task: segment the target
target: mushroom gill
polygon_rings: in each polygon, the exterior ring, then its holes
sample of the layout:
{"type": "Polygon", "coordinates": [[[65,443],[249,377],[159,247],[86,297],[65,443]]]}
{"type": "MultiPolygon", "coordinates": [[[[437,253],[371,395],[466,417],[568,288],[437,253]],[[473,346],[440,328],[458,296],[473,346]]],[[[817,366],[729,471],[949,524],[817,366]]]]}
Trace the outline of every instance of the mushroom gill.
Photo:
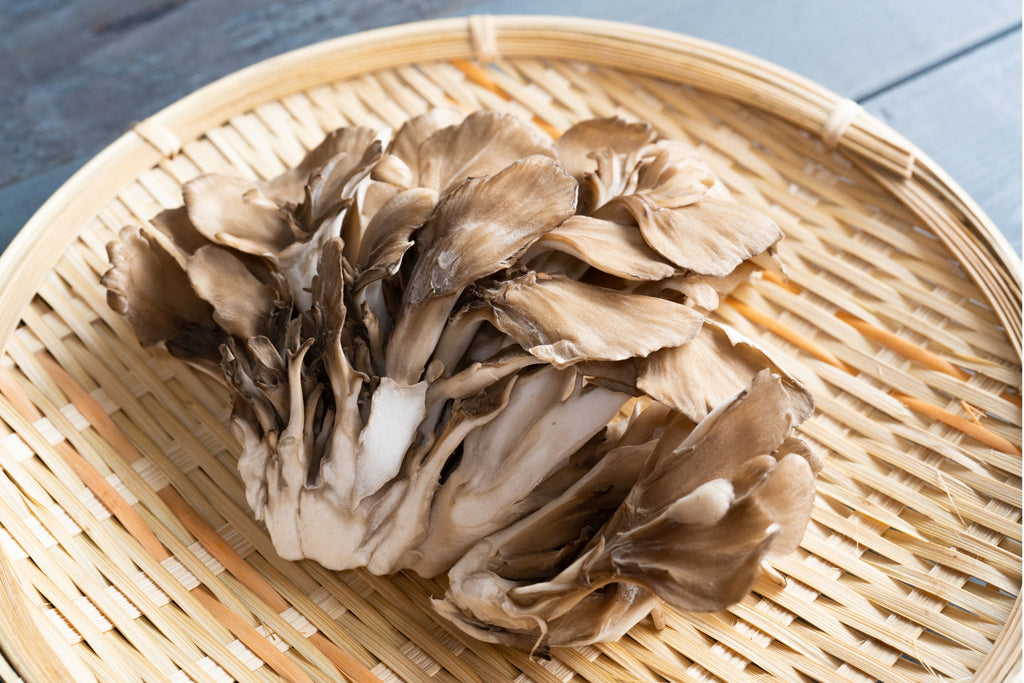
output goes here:
{"type": "Polygon", "coordinates": [[[472,635],[529,649],[618,638],[662,600],[681,609],[719,609],[748,591],[763,557],[797,547],[810,512],[819,460],[793,433],[812,411],[810,393],[770,353],[709,317],[722,294],[770,264],[781,233],[771,219],[734,201],[695,150],[684,143],[660,139],[651,124],[599,118],[572,126],[555,144],[512,115],[435,110],[409,120],[396,132],[355,127],[334,131],[297,166],[276,178],[259,181],[204,174],[184,185],[182,206],[157,215],[150,226],[126,228],[108,247],[111,266],[103,278],[110,305],[124,315],[143,345],[159,344],[187,362],[218,367],[233,398],[231,423],[241,448],[237,465],[248,503],[284,559],[310,558],[332,569],[366,567],[377,575],[409,569],[427,576],[449,572],[450,591],[434,603],[441,614],[472,635]]]}

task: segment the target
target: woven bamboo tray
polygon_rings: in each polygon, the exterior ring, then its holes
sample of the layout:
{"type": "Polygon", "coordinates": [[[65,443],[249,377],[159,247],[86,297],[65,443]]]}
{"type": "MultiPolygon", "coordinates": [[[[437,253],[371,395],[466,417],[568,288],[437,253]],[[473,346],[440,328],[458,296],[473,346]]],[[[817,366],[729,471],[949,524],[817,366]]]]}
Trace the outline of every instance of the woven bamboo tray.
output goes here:
{"type": "Polygon", "coordinates": [[[1005,680],[1019,670],[1021,631],[1021,319],[1020,261],[971,200],[911,145],[848,101],[779,68],[723,48],[666,32],[578,19],[478,17],[400,26],[319,44],[246,69],[187,97],[129,131],[78,173],[40,210],[0,261],[0,680],[220,680],[599,681],[708,680],[866,681],[1005,680]],[[433,616],[427,599],[444,591],[442,582],[404,574],[385,578],[278,560],[264,530],[251,520],[234,467],[239,448],[225,425],[229,399],[220,384],[161,353],[140,348],[123,321],[107,308],[98,278],[106,268],[105,243],[122,227],[180,203],[180,184],[206,170],[269,178],[300,159],[329,130],[346,124],[394,125],[435,105],[517,112],[551,135],[580,119],[617,114],[651,120],[666,136],[693,141],[740,200],[770,214],[787,232],[781,254],[791,276],[742,286],[717,313],[722,319],[806,366],[819,411],[801,431],[827,456],[812,522],[798,552],[776,561],[742,602],[719,614],[669,614],[661,631],[645,620],[619,643],[554,651],[549,661],[468,639],[433,616]]]}

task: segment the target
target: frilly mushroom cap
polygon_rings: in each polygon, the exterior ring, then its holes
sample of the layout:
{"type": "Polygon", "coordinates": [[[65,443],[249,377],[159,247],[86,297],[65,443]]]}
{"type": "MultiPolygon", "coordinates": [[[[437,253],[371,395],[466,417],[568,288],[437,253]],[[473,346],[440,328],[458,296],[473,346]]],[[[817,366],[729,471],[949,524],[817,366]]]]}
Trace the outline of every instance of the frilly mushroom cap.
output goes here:
{"type": "Polygon", "coordinates": [[[814,502],[814,478],[821,464],[803,444],[795,448],[789,436],[794,416],[788,394],[779,378],[766,370],[759,372],[749,388],[713,412],[677,447],[671,450],[659,443],[628,497],[605,526],[584,563],[592,581],[602,574],[646,587],[679,609],[715,611],[741,599],[756,578],[760,561],[778,547],[791,546],[793,531],[802,536],[814,502]]]}
{"type": "Polygon", "coordinates": [[[706,197],[679,207],[664,207],[648,196],[641,194],[631,194],[615,198],[611,202],[625,209],[638,224],[645,240],[652,248],[681,269],[695,273],[717,277],[725,277],[746,260],[766,250],[781,239],[782,233],[776,224],[765,215],[735,202],[706,197]]]}
{"type": "Polygon", "coordinates": [[[793,423],[799,424],[808,418],[813,410],[813,400],[809,392],[764,350],[731,327],[706,319],[698,335],[690,343],[662,348],[638,362],[636,386],[639,391],[681,412],[693,421],[701,421],[715,407],[747,386],[761,370],[767,368],[779,375],[790,396],[790,408],[794,413],[793,423]]]}
{"type": "Polygon", "coordinates": [[[576,124],[565,131],[554,144],[560,162],[567,172],[580,180],[597,171],[598,163],[594,156],[596,150],[608,150],[616,154],[628,153],[643,148],[654,141],[656,134],[650,123],[644,122],[630,122],[618,117],[588,120],[576,124]]]}
{"type": "Polygon", "coordinates": [[[470,549],[449,573],[451,583],[444,598],[434,603],[438,611],[484,640],[544,649],[593,642],[589,634],[580,635],[566,625],[595,613],[615,614],[601,628],[623,632],[647,614],[655,596],[682,610],[716,611],[740,599],[751,588],[765,555],[793,551],[809,518],[814,498],[814,477],[821,463],[802,445],[787,436],[792,425],[788,395],[778,378],[763,370],[748,388],[712,413],[673,448],[670,436],[644,446],[650,454],[639,472],[631,452],[640,446],[613,449],[560,498],[470,549]],[[591,537],[572,534],[574,529],[598,529],[591,537]]]}
{"type": "Polygon", "coordinates": [[[158,240],[133,228],[124,228],[118,240],[107,245],[111,267],[103,277],[102,283],[107,290],[107,302],[111,308],[124,316],[143,345],[163,343],[172,354],[188,358],[215,358],[224,336],[212,319],[213,308],[196,295],[177,261],[158,240]]]}
{"type": "Polygon", "coordinates": [[[365,568],[380,575],[408,568],[427,576],[449,571],[450,591],[434,605],[451,623],[480,638],[533,650],[618,638],[662,600],[681,609],[719,609],[748,591],[763,557],[796,549],[808,521],[820,462],[794,432],[814,407],[808,391],[771,353],[708,317],[728,291],[772,263],[779,228],[767,217],[734,201],[692,146],[659,138],[650,124],[614,118],[580,122],[553,143],[512,114],[435,110],[412,119],[394,133],[355,126],[333,132],[293,169],[265,181],[206,174],[184,184],[183,206],[162,212],[147,229],[126,228],[108,248],[112,268],[102,277],[110,305],[124,315],[142,344],[156,344],[208,370],[217,363],[233,399],[232,428],[241,448],[237,464],[249,504],[283,559],[312,559],[331,569],[365,568]]]}
{"type": "Polygon", "coordinates": [[[214,174],[206,174],[186,183],[182,189],[189,220],[199,233],[209,241],[258,256],[263,256],[281,251],[296,240],[296,228],[287,213],[264,195],[255,184],[245,180],[214,174]]]}
{"type": "Polygon", "coordinates": [[[633,225],[624,225],[583,215],[573,215],[535,243],[523,260],[529,263],[531,255],[552,251],[564,252],[598,270],[625,280],[662,281],[672,277],[677,273],[677,268],[665,260],[647,244],[638,228],[633,225]]]}
{"type": "MultiPolygon", "coordinates": [[[[329,133],[321,143],[304,157],[298,165],[269,181],[260,184],[261,191],[272,201],[279,205],[298,205],[306,198],[305,189],[314,174],[322,173],[323,169],[331,169],[333,175],[339,180],[346,177],[345,170],[351,170],[360,162],[368,150],[372,149],[377,133],[374,129],[363,127],[337,129],[329,133]],[[343,161],[340,167],[338,161],[343,161]]],[[[335,188],[340,195],[341,186],[335,188]]]]}
{"type": "Polygon", "coordinates": [[[535,241],[572,216],[575,210],[575,182],[548,156],[529,156],[512,163],[490,176],[470,178],[444,196],[418,237],[422,252],[414,267],[406,293],[406,301],[417,303],[429,297],[444,296],[461,290],[477,279],[510,266],[535,241]]]}
{"type": "Polygon", "coordinates": [[[382,205],[367,225],[362,237],[357,262],[359,271],[356,288],[361,288],[373,281],[395,274],[406,251],[415,244],[410,238],[425,222],[435,207],[438,195],[435,191],[425,188],[413,188],[395,194],[382,205]]]}
{"type": "Polygon", "coordinates": [[[213,307],[212,320],[227,334],[240,339],[249,339],[271,333],[272,318],[276,308],[283,305],[280,290],[261,282],[228,250],[212,245],[207,245],[199,248],[188,260],[186,272],[193,292],[213,307]]]}
{"type": "Polygon", "coordinates": [[[465,114],[459,110],[448,108],[435,108],[404,123],[395,134],[388,151],[409,171],[407,176],[411,184],[420,184],[421,155],[420,148],[422,144],[440,130],[459,125],[465,118],[465,114]]]}
{"type": "Polygon", "coordinates": [[[407,383],[416,382],[458,297],[472,282],[510,266],[537,239],[571,216],[575,208],[575,182],[548,157],[530,156],[513,163],[491,176],[468,179],[441,199],[431,217],[417,235],[418,255],[403,294],[403,307],[397,318],[387,358],[388,374],[407,383]]]}
{"type": "Polygon", "coordinates": [[[581,361],[611,361],[644,356],[664,347],[682,345],[697,335],[704,317],[692,309],[660,298],[631,295],[584,283],[562,276],[529,273],[482,292],[481,297],[490,304],[490,322],[535,356],[558,367],[566,367],[581,361]]]}
{"type": "Polygon", "coordinates": [[[540,154],[554,159],[555,155],[550,143],[542,139],[536,130],[527,126],[510,114],[479,111],[471,114],[459,124],[440,129],[421,143],[418,150],[419,185],[443,192],[452,187],[460,185],[468,178],[494,174],[520,159],[540,154]]]}
{"type": "Polygon", "coordinates": [[[155,229],[165,235],[173,246],[180,252],[189,255],[203,247],[214,243],[198,231],[189,219],[186,207],[182,206],[172,209],[167,209],[156,215],[150,222],[155,229]]]}
{"type": "Polygon", "coordinates": [[[663,208],[677,208],[691,204],[705,196],[715,183],[716,179],[710,168],[693,147],[676,141],[661,141],[656,147],[656,154],[651,158],[640,165],[638,174],[635,194],[643,196],[655,204],[663,208]]]}

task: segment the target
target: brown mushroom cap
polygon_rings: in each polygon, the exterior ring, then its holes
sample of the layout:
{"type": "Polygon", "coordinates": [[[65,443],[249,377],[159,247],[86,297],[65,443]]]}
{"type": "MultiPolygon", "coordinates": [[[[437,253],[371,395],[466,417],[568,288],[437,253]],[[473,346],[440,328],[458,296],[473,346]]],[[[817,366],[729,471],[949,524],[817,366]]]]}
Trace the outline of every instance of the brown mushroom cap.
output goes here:
{"type": "Polygon", "coordinates": [[[418,256],[403,295],[403,306],[395,325],[388,351],[387,373],[399,381],[409,383],[416,382],[431,354],[459,294],[474,281],[511,265],[537,238],[551,230],[572,214],[575,208],[576,182],[547,157],[531,156],[514,163],[491,176],[469,179],[441,199],[429,221],[417,234],[418,256]]]}
{"type": "Polygon", "coordinates": [[[569,254],[597,269],[626,280],[661,281],[671,277],[677,272],[677,268],[648,246],[638,228],[588,216],[577,215],[571,217],[534,243],[523,261],[529,262],[532,254],[555,250],[569,254]]]}
{"type": "Polygon", "coordinates": [[[791,426],[788,396],[780,380],[766,371],[758,374],[749,388],[711,414],[693,430],[662,438],[641,470],[630,476],[625,456],[638,446],[614,448],[557,500],[473,547],[450,571],[451,583],[445,597],[434,606],[450,619],[486,640],[542,647],[584,644],[597,633],[623,632],[646,614],[653,593],[680,609],[714,611],[740,599],[756,578],[762,558],[774,550],[791,550],[809,519],[814,497],[814,478],[819,462],[787,435],[791,426]],[[581,543],[560,520],[577,516],[592,500],[591,491],[616,507],[595,535],[581,543]],[[569,620],[602,613],[609,623],[589,624],[586,636],[565,627],[569,620]],[[536,552],[552,559],[548,572],[529,560],[536,552]],[[634,481],[627,494],[622,492],[621,481],[634,481]],[[482,634],[481,623],[501,626],[482,634]],[[624,592],[623,584],[635,587],[624,592]]]}
{"type": "Polygon", "coordinates": [[[479,110],[467,116],[461,123],[438,130],[419,145],[419,185],[444,193],[448,189],[461,185],[466,179],[493,174],[521,159],[539,154],[554,159],[555,155],[550,143],[542,139],[537,132],[512,115],[479,110]]]}
{"type": "Polygon", "coordinates": [[[215,323],[228,334],[242,339],[246,339],[267,334],[272,323],[271,316],[279,302],[278,292],[271,286],[261,283],[231,251],[214,245],[208,245],[199,248],[188,260],[187,271],[189,282],[195,294],[210,304],[213,309],[212,316],[215,323]]]}
{"type": "Polygon", "coordinates": [[[310,558],[333,570],[363,567],[376,574],[408,569],[430,576],[450,569],[450,591],[435,607],[458,627],[481,638],[537,651],[619,637],[663,598],[680,608],[718,609],[748,591],[762,557],[798,547],[814,501],[813,480],[822,463],[793,432],[812,410],[810,394],[764,349],[704,317],[733,286],[769,263],[780,233],[771,220],[736,203],[689,144],[656,139],[651,125],[608,119],[579,123],[553,144],[510,114],[433,111],[409,121],[395,133],[352,127],[333,132],[294,169],[266,182],[206,174],[184,185],[184,206],[161,213],[145,231],[125,230],[109,248],[111,268],[103,279],[111,306],[122,313],[141,339],[206,367],[217,361],[233,398],[232,427],[243,448],[238,464],[247,500],[284,559],[310,558]]]}
{"type": "MultiPolygon", "coordinates": [[[[348,166],[352,166],[362,158],[366,150],[370,148],[377,135],[375,130],[364,127],[346,127],[330,132],[320,144],[308,153],[298,165],[282,174],[260,185],[261,192],[276,204],[283,206],[288,204],[297,205],[305,199],[305,187],[311,182],[311,176],[319,173],[340,157],[345,157],[348,166]]],[[[335,171],[342,170],[334,166],[335,171]]],[[[343,174],[335,172],[338,176],[343,174]]]]}
{"type": "Polygon", "coordinates": [[[552,230],[574,213],[576,182],[546,156],[530,156],[513,163],[491,176],[468,179],[441,199],[434,213],[416,239],[422,251],[407,288],[407,301],[415,303],[432,296],[441,296],[459,291],[477,279],[511,265],[534,241],[552,230]]]}
{"type": "Polygon", "coordinates": [[[216,174],[204,174],[186,183],[182,189],[189,220],[201,235],[212,242],[258,256],[269,255],[280,251],[296,240],[297,229],[289,215],[263,195],[254,182],[216,174]]]}
{"type": "Polygon", "coordinates": [[[427,188],[413,188],[396,194],[386,201],[373,216],[363,233],[358,257],[355,264],[359,271],[356,289],[361,288],[373,281],[394,274],[401,263],[402,257],[414,243],[410,237],[423,225],[434,208],[437,200],[437,193],[427,188]]]}
{"type": "Polygon", "coordinates": [[[481,297],[490,304],[489,318],[494,325],[535,356],[558,367],[564,367],[580,361],[611,361],[645,356],[661,348],[683,344],[693,338],[699,330],[704,317],[690,308],[662,299],[622,293],[559,276],[529,273],[483,292],[481,297]]]}
{"type": "Polygon", "coordinates": [[[638,361],[636,387],[645,394],[681,412],[694,421],[700,421],[713,409],[747,386],[760,371],[768,369],[780,376],[789,394],[794,423],[802,423],[813,411],[813,400],[808,391],[761,348],[732,328],[706,319],[699,334],[687,343],[661,349],[638,361]]]}
{"type": "Polygon", "coordinates": [[[223,333],[212,320],[213,308],[194,293],[186,276],[175,259],[156,239],[133,228],[125,228],[120,232],[119,241],[107,245],[111,267],[101,280],[107,291],[107,301],[112,309],[124,315],[142,344],[151,345],[163,342],[171,353],[179,356],[214,359],[219,357],[217,349],[223,339],[223,333]]]}
{"type": "Polygon", "coordinates": [[[693,147],[682,142],[662,140],[656,145],[657,154],[640,165],[635,193],[643,196],[660,207],[667,208],[676,208],[688,205],[704,197],[710,188],[715,185],[716,179],[710,168],[693,147]]]}
{"type": "Polygon", "coordinates": [[[597,171],[598,164],[593,155],[596,150],[609,150],[615,154],[625,154],[642,149],[655,139],[655,131],[649,122],[630,122],[618,117],[593,119],[580,122],[567,129],[554,144],[560,162],[567,172],[580,180],[597,171]]]}
{"type": "Polygon", "coordinates": [[[434,108],[405,122],[395,134],[389,147],[389,153],[401,161],[409,170],[410,180],[418,185],[422,185],[419,178],[421,153],[419,147],[437,131],[458,125],[466,118],[464,112],[451,108],[434,108]]]}
{"type": "Polygon", "coordinates": [[[643,193],[615,197],[609,204],[625,209],[636,221],[647,244],[681,269],[704,275],[725,277],[746,260],[774,245],[783,236],[778,226],[766,215],[738,203],[709,197],[675,208],[664,208],[643,193]]]}
{"type": "Polygon", "coordinates": [[[172,209],[164,210],[151,219],[150,224],[160,232],[164,234],[177,249],[187,255],[193,253],[202,246],[213,244],[213,242],[199,232],[191,222],[186,207],[182,206],[172,209]]]}

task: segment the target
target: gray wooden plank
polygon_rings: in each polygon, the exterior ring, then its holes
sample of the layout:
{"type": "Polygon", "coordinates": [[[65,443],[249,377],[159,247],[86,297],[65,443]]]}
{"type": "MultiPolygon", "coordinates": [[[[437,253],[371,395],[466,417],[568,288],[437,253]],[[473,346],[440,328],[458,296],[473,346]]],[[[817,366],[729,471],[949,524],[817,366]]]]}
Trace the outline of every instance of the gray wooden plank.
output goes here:
{"type": "Polygon", "coordinates": [[[48,13],[58,10],[67,3],[62,0],[8,0],[0,5],[0,19],[5,27],[12,31],[17,31],[24,24],[48,13]]]}
{"type": "Polygon", "coordinates": [[[623,2],[583,0],[486,0],[464,3],[477,13],[515,13],[583,16],[629,22],[683,33],[739,49],[799,73],[841,94],[855,99],[1021,22],[1022,7],[1019,0],[990,0],[970,2],[955,0],[731,0],[727,2],[702,0],[646,0],[642,2],[623,2]]]}
{"type": "Polygon", "coordinates": [[[88,159],[82,158],[56,167],[44,172],[0,188],[0,252],[7,245],[38,208],[88,159]]]}
{"type": "Polygon", "coordinates": [[[0,186],[97,151],[131,125],[206,83],[263,59],[314,42],[375,27],[438,16],[450,0],[398,0],[388,3],[339,3],[335,0],[283,3],[270,0],[209,0],[180,4],[159,13],[160,0],[68,0],[58,11],[30,14],[20,21],[18,32],[0,32],[0,80],[5,92],[0,98],[0,186]],[[93,35],[92,39],[67,37],[93,35]]]}
{"type": "MultiPolygon", "coordinates": [[[[583,0],[399,0],[387,3],[340,3],[330,0],[283,3],[270,0],[203,0],[71,0],[50,11],[29,13],[15,23],[18,30],[0,32],[0,67],[7,95],[0,100],[0,186],[98,149],[130,125],[205,83],[264,58],[312,42],[388,24],[477,12],[517,12],[566,14],[635,22],[690,34],[731,45],[797,71],[847,96],[857,97],[1020,21],[1021,5],[1013,0],[966,3],[955,0],[935,0],[893,3],[889,0],[804,0],[736,0],[726,3],[703,0],[648,0],[642,3],[583,0]]],[[[22,0],[7,8],[8,13],[32,4],[22,0]]]]}
{"type": "Polygon", "coordinates": [[[16,59],[14,63],[16,73],[28,84],[45,80],[105,45],[116,41],[121,35],[139,25],[152,22],[183,5],[190,0],[136,0],[128,4],[123,0],[97,0],[66,2],[27,0],[8,0],[0,5],[0,26],[4,26],[3,41],[16,59]]]}
{"type": "Polygon", "coordinates": [[[862,102],[867,110],[884,120],[919,147],[948,173],[975,199],[1008,239],[1017,254],[1021,254],[1022,150],[1021,33],[1020,28],[965,55],[862,102]]]}
{"type": "Polygon", "coordinates": [[[962,3],[957,0],[863,0],[853,3],[842,0],[648,0],[642,3],[585,0],[398,0],[387,3],[341,3],[331,0],[284,3],[271,0],[32,0],[2,0],[0,8],[0,126],[0,208],[0,218],[16,223],[27,218],[33,204],[27,198],[75,168],[75,160],[89,158],[131,125],[213,79],[283,51],[325,39],[385,25],[446,16],[510,12],[589,16],[643,24],[687,33],[732,46],[785,66],[848,96],[856,97],[883,87],[1020,22],[1021,5],[1013,0],[962,3]]]}

